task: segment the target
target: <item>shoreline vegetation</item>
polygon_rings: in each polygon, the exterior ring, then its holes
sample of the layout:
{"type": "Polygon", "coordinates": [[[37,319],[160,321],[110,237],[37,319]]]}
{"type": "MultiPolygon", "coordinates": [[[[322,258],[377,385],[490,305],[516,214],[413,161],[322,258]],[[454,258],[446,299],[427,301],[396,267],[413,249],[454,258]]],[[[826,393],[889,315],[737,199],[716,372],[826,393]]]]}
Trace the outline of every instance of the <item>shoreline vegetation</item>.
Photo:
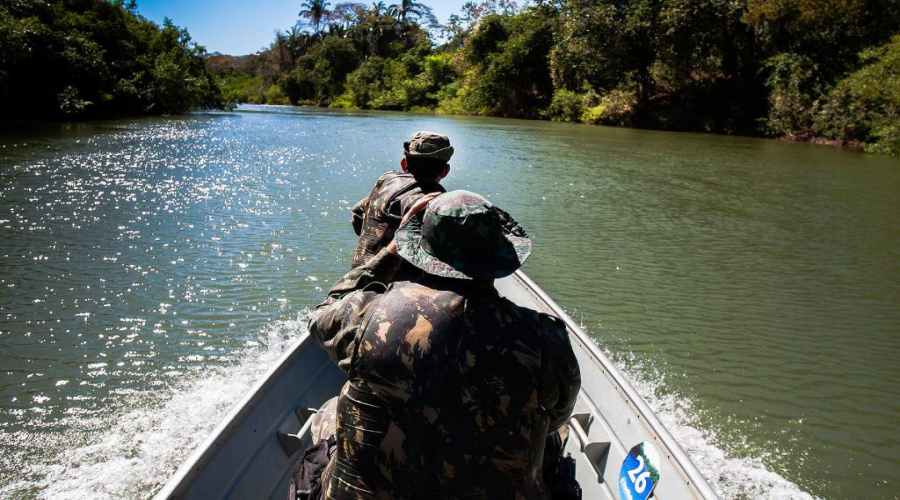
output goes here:
{"type": "Polygon", "coordinates": [[[194,43],[186,30],[176,26],[168,19],[160,26],[140,16],[135,0],[4,0],[0,5],[0,120],[68,120],[126,116],[182,113],[194,109],[223,109],[226,105],[218,85],[205,67],[205,49],[194,43]]]}
{"type": "Polygon", "coordinates": [[[769,137],[843,146],[896,155],[900,154],[900,2],[888,0],[532,0],[521,6],[510,0],[471,1],[441,26],[427,5],[407,0],[394,5],[298,0],[298,18],[290,30],[277,32],[269,48],[244,57],[209,53],[191,41],[188,32],[167,21],[160,27],[142,17],[134,0],[11,0],[0,5],[0,117],[11,118],[75,119],[140,114],[169,114],[200,108],[224,109],[236,103],[295,105],[526,118],[653,129],[769,137]]]}

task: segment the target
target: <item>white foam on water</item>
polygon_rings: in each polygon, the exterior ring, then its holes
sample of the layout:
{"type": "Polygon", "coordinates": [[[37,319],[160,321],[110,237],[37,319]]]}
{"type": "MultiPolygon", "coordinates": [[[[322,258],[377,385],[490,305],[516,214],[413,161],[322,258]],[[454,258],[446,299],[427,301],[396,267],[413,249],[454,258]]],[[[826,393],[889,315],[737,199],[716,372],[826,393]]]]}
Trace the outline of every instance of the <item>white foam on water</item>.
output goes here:
{"type": "Polygon", "coordinates": [[[804,491],[796,484],[768,469],[760,458],[733,457],[717,445],[714,431],[698,428],[695,423],[698,419],[690,399],[665,391],[665,377],[654,368],[635,360],[633,356],[614,355],[601,347],[607,355],[614,359],[617,365],[701,472],[718,495],[724,499],[814,499],[812,495],[804,491]]]}
{"type": "Polygon", "coordinates": [[[148,498],[157,492],[180,465],[263,376],[295,340],[306,331],[306,316],[290,321],[276,322],[268,328],[266,345],[246,351],[236,365],[213,368],[173,389],[170,398],[164,403],[131,410],[111,417],[107,423],[109,429],[98,429],[96,438],[89,444],[65,449],[58,456],[46,457],[47,462],[28,465],[27,475],[30,479],[15,482],[0,489],[0,497],[29,497],[63,499],[101,499],[148,498]]]}
{"type": "MultiPolygon", "coordinates": [[[[156,493],[180,465],[273,365],[290,345],[305,331],[306,315],[291,321],[277,322],[269,327],[265,346],[248,349],[236,365],[210,369],[199,376],[171,390],[171,397],[163,403],[135,409],[111,416],[105,425],[95,423],[97,437],[88,444],[65,449],[59,455],[27,467],[27,478],[0,488],[0,496],[64,499],[98,499],[147,498],[156,493]]],[[[714,432],[696,427],[697,418],[690,399],[666,392],[664,376],[653,367],[646,366],[632,356],[606,353],[617,360],[617,364],[721,497],[727,499],[760,498],[783,499],[809,499],[813,497],[788,480],[767,468],[760,458],[733,457],[717,445],[714,432]]]]}

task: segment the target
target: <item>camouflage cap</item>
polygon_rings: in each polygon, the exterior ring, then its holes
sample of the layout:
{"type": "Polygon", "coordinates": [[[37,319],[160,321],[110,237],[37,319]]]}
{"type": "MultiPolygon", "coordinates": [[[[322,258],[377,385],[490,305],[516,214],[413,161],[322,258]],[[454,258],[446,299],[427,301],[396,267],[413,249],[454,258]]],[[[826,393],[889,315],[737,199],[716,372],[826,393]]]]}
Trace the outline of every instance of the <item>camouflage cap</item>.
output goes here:
{"type": "Polygon", "coordinates": [[[404,155],[408,157],[434,159],[448,161],[452,156],[454,149],[450,144],[448,136],[441,134],[425,131],[419,131],[412,134],[409,140],[404,142],[404,155]]]}
{"type": "Polygon", "coordinates": [[[521,226],[506,212],[494,206],[486,198],[468,191],[458,190],[443,194],[432,200],[424,211],[415,215],[395,233],[398,252],[405,259],[428,274],[461,279],[493,279],[511,275],[527,259],[532,250],[532,243],[521,226]]]}

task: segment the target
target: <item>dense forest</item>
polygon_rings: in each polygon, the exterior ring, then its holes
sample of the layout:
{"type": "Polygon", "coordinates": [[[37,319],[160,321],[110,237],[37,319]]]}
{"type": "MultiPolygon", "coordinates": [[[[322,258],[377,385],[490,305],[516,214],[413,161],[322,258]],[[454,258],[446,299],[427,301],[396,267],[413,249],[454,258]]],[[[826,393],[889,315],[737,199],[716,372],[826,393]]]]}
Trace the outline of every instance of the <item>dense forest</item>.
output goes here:
{"type": "Polygon", "coordinates": [[[758,135],[862,146],[868,150],[900,154],[900,3],[895,0],[534,0],[521,7],[510,0],[469,2],[442,27],[426,5],[409,0],[392,5],[302,0],[296,23],[285,32],[278,31],[268,49],[246,56],[209,55],[190,39],[188,32],[167,21],[160,26],[141,17],[135,0],[3,0],[0,4],[0,118],[86,118],[115,115],[176,113],[198,108],[220,108],[229,103],[268,103],[515,117],[726,134],[758,135]]]}
{"type": "Polygon", "coordinates": [[[89,118],[107,116],[176,113],[198,108],[222,108],[224,104],[219,87],[205,68],[205,50],[193,43],[187,31],[167,21],[161,27],[138,14],[135,2],[99,0],[1,0],[0,5],[0,119],[34,119],[89,118]]]}
{"type": "Polygon", "coordinates": [[[290,104],[535,118],[660,129],[768,136],[863,146],[872,151],[900,154],[900,1],[881,0],[538,0],[521,8],[509,0],[470,2],[444,26],[438,26],[428,6],[409,0],[394,5],[306,0],[300,7],[297,25],[277,34],[269,49],[243,57],[215,55],[207,58],[207,67],[220,81],[226,99],[236,102],[290,104]]]}

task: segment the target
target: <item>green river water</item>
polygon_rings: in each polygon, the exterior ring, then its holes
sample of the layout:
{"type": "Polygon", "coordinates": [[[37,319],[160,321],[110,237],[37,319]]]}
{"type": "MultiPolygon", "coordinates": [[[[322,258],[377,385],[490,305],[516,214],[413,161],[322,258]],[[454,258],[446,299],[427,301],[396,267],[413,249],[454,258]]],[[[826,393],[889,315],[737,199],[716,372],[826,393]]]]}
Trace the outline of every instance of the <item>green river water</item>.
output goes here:
{"type": "Polygon", "coordinates": [[[590,332],[600,347],[617,361],[721,496],[728,498],[898,498],[900,486],[900,159],[766,140],[655,132],[542,122],[384,113],[354,113],[280,107],[241,107],[237,112],[2,129],[0,137],[0,498],[148,498],[304,328],[307,314],[348,266],[355,238],[349,224],[349,207],[366,194],[379,174],[398,167],[403,140],[420,128],[447,133],[456,149],[445,187],[478,191],[514,215],[534,239],[535,251],[523,270],[590,332]]]}

